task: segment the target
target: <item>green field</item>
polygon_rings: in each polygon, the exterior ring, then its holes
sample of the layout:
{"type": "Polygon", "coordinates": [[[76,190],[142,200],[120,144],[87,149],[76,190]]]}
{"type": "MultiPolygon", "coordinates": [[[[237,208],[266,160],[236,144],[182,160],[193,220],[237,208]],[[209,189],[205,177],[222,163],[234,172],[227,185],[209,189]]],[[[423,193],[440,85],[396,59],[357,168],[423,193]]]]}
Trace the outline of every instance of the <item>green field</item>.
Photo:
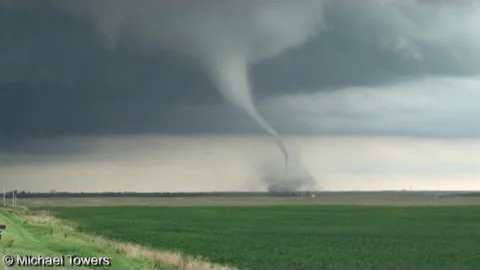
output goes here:
{"type": "Polygon", "coordinates": [[[413,207],[306,205],[284,206],[216,206],[186,207],[132,206],[92,207],[55,207],[49,209],[58,217],[76,222],[81,230],[118,240],[136,243],[162,250],[176,250],[192,255],[199,255],[215,263],[243,268],[314,267],[406,269],[471,269],[480,267],[480,206],[417,206],[413,207]]]}

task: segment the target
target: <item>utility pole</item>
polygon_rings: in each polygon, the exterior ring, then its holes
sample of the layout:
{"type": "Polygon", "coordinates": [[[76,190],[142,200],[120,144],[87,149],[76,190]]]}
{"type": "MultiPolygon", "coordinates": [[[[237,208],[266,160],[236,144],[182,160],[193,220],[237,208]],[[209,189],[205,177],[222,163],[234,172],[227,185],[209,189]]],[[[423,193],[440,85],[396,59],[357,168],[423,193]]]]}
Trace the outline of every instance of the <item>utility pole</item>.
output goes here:
{"type": "Polygon", "coordinates": [[[12,206],[13,208],[15,203],[14,190],[11,191],[12,195],[12,206]]]}
{"type": "Polygon", "coordinates": [[[3,191],[3,206],[6,207],[6,189],[4,186],[3,191]]]}

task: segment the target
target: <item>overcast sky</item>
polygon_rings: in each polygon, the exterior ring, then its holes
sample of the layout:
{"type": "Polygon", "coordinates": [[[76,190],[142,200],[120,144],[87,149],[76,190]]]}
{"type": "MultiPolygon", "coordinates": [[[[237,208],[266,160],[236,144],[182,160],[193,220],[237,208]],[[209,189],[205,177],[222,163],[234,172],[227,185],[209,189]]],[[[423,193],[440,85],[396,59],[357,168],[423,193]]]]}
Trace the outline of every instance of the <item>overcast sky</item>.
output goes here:
{"type": "MultiPolygon", "coordinates": [[[[2,1],[0,7],[0,181],[23,188],[31,186],[32,176],[47,171],[42,180],[50,179],[48,190],[57,184],[65,189],[72,189],[65,177],[80,169],[96,171],[88,166],[97,151],[116,157],[126,155],[138,147],[136,136],[152,136],[162,142],[169,138],[180,145],[185,136],[201,145],[185,149],[207,148],[198,135],[214,134],[214,138],[224,138],[228,134],[248,145],[266,133],[241,108],[249,100],[239,92],[243,85],[251,85],[252,96],[259,112],[276,131],[292,138],[318,137],[319,146],[328,138],[342,138],[352,145],[361,138],[379,142],[378,149],[416,140],[439,147],[437,155],[445,155],[459,142],[467,149],[478,149],[480,104],[480,2],[476,1],[381,0],[215,1],[123,1],[90,2],[74,0],[68,2],[32,1],[2,1]],[[101,151],[97,149],[99,136],[129,140],[117,148],[110,145],[101,151]],[[242,62],[247,66],[248,81],[242,81],[242,62]]],[[[478,161],[458,155],[451,155],[451,161],[432,162],[418,179],[447,179],[469,174],[460,189],[476,188],[480,174],[478,161]]],[[[155,185],[155,189],[195,190],[184,174],[159,166],[147,178],[159,177],[168,171],[169,178],[179,178],[175,185],[155,185]]],[[[339,166],[323,167],[323,174],[352,175],[363,166],[368,171],[378,160],[351,169],[349,158],[336,154],[339,166]]],[[[395,178],[402,174],[396,169],[400,161],[389,159],[391,163],[369,178],[395,178]]],[[[297,157],[310,167],[325,154],[319,150],[317,156],[297,157]]],[[[218,189],[240,189],[248,180],[238,179],[218,189]]],[[[330,188],[348,188],[355,180],[344,176],[343,184],[330,183],[330,188]]],[[[153,160],[167,159],[177,150],[159,151],[153,160]]],[[[350,188],[375,187],[365,179],[350,188]]],[[[104,174],[90,175],[92,188],[104,174]]],[[[384,188],[399,186],[386,180],[376,186],[384,188]]],[[[219,160],[222,155],[214,144],[208,144],[219,160]]],[[[213,174],[203,177],[212,183],[218,183],[213,174]]],[[[435,188],[435,180],[429,180],[427,187],[435,188]]],[[[429,160],[433,157],[424,153],[418,156],[429,160]]],[[[316,170],[316,179],[322,175],[322,170],[316,170]]],[[[406,166],[403,173],[416,169],[406,166]]],[[[103,182],[102,189],[114,182],[103,182]]],[[[145,180],[144,188],[154,180],[145,180]]],[[[104,163],[91,163],[98,168],[104,163]]],[[[257,166],[250,158],[249,166],[257,166]]],[[[253,169],[245,171],[245,179],[253,169]]]]}

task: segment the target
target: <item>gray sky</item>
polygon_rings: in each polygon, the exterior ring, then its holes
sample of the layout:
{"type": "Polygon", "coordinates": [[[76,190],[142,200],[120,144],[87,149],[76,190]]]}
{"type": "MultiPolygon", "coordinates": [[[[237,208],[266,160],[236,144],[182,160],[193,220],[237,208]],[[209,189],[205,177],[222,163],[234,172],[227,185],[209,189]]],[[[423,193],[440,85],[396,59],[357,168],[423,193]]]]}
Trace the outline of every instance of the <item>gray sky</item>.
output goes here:
{"type": "MultiPolygon", "coordinates": [[[[348,1],[309,0],[289,1],[120,1],[89,2],[73,0],[68,2],[4,1],[0,4],[0,179],[8,184],[19,183],[19,171],[50,168],[50,179],[62,179],[68,171],[51,169],[56,162],[77,162],[92,157],[99,137],[126,138],[135,150],[135,138],[146,135],[161,139],[188,136],[192,142],[201,134],[215,134],[215,138],[243,138],[246,144],[251,143],[246,135],[266,133],[244,112],[231,104],[232,98],[244,105],[248,97],[239,96],[234,88],[250,83],[254,100],[260,114],[280,133],[285,135],[336,138],[385,138],[391,142],[405,138],[424,140],[466,141],[475,150],[480,133],[479,115],[480,85],[480,37],[476,28],[480,23],[480,3],[476,1],[382,1],[378,0],[348,1]],[[243,60],[248,65],[249,82],[242,81],[241,71],[243,60]]],[[[452,161],[452,171],[476,177],[475,161],[452,161]]],[[[439,164],[432,163],[431,175],[443,175],[439,164]]],[[[122,151],[107,149],[121,156],[133,150],[121,147],[122,151]]],[[[398,177],[399,172],[391,168],[391,177],[398,177]]],[[[348,160],[338,156],[339,164],[348,160]]],[[[337,167],[337,175],[342,174],[342,167],[337,167]]],[[[440,145],[448,152],[448,143],[440,145]]],[[[184,180],[182,174],[170,174],[184,180]]],[[[321,157],[310,156],[310,162],[321,157]]],[[[162,175],[160,170],[152,175],[162,175]]]]}

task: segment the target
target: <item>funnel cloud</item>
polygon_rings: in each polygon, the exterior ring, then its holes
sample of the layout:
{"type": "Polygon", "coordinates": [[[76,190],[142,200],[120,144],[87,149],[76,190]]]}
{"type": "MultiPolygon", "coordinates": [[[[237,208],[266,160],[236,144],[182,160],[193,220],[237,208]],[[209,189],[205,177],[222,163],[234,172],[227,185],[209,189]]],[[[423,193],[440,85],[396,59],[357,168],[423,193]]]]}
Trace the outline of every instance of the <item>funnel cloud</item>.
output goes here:
{"type": "Polygon", "coordinates": [[[249,76],[249,65],[277,56],[287,50],[301,45],[320,32],[323,23],[322,13],[323,7],[323,0],[273,1],[240,1],[232,3],[231,1],[200,1],[188,5],[183,1],[135,1],[120,0],[118,1],[88,2],[69,2],[60,6],[87,16],[92,20],[110,48],[114,47],[119,38],[124,37],[131,42],[155,51],[162,48],[179,50],[199,60],[223,98],[244,111],[267,132],[274,137],[276,143],[284,156],[286,167],[289,160],[288,153],[280,136],[258,112],[252,98],[252,87],[249,76]]]}

